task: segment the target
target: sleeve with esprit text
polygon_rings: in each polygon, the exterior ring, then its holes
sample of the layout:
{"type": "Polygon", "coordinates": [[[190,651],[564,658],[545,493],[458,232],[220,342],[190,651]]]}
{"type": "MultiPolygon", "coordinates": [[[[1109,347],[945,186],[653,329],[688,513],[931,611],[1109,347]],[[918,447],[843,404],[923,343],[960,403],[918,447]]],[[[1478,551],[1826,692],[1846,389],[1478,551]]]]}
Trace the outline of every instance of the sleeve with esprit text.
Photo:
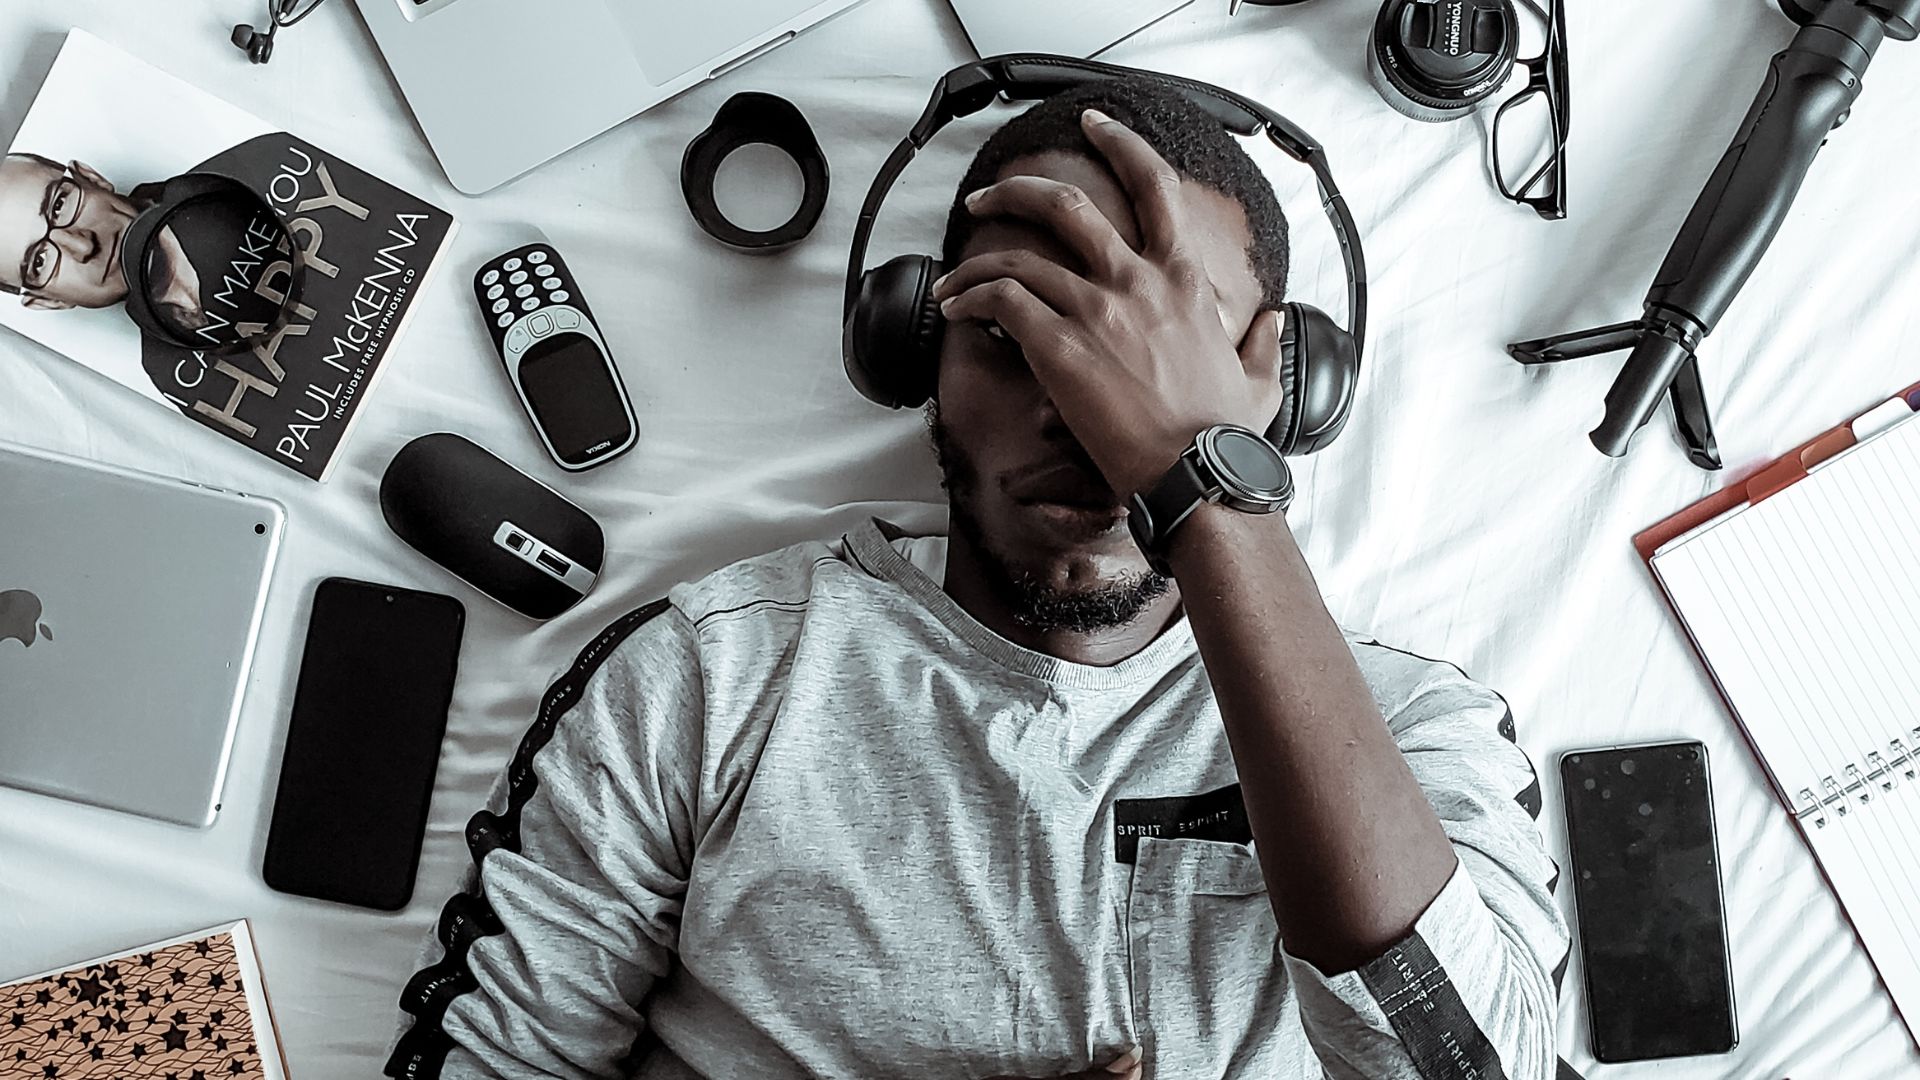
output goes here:
{"type": "Polygon", "coordinates": [[[692,625],[664,599],[632,612],[599,635],[544,695],[536,718],[483,812],[475,815],[465,834],[475,865],[466,889],[446,903],[427,952],[431,963],[407,985],[401,1008],[413,1017],[387,1064],[388,1077],[536,1077],[595,1080],[629,1075],[627,1059],[646,1028],[642,1005],[655,982],[667,975],[677,949],[679,919],[694,850],[704,697],[692,625]],[[608,829],[610,819],[634,826],[608,829]]]}
{"type": "Polygon", "coordinates": [[[1303,1026],[1328,1075],[1343,1080],[1406,1078],[1421,1080],[1548,1080],[1554,1075],[1557,992],[1569,945],[1568,930],[1552,897],[1558,873],[1538,831],[1539,787],[1533,766],[1515,741],[1512,716],[1504,700],[1451,666],[1362,641],[1354,646],[1399,747],[1459,857],[1455,872],[1405,938],[1357,970],[1330,975],[1283,949],[1282,954],[1298,992],[1303,1026]]]}

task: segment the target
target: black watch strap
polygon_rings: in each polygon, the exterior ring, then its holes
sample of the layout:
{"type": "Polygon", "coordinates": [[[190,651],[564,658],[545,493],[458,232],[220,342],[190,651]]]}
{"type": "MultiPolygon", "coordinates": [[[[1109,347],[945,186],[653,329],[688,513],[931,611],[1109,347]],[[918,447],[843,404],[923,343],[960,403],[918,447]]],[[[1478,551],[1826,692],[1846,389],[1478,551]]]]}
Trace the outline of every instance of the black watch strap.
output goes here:
{"type": "Polygon", "coordinates": [[[1167,556],[1171,536],[1200,506],[1220,501],[1240,512],[1262,514],[1285,509],[1291,501],[1293,490],[1291,475],[1278,451],[1258,434],[1235,425],[1217,425],[1201,432],[1162,478],[1151,487],[1132,496],[1129,505],[1128,528],[1153,569],[1166,576],[1173,576],[1167,556]],[[1247,450],[1255,448],[1265,463],[1245,456],[1247,450]],[[1237,450],[1227,450],[1230,443],[1238,443],[1237,450]]]}
{"type": "Polygon", "coordinates": [[[1175,528],[1202,505],[1217,498],[1220,489],[1202,475],[1196,450],[1190,447],[1158,482],[1146,491],[1135,494],[1130,502],[1128,522],[1130,530],[1152,567],[1161,574],[1171,576],[1171,570],[1166,558],[1167,541],[1175,528]]]}

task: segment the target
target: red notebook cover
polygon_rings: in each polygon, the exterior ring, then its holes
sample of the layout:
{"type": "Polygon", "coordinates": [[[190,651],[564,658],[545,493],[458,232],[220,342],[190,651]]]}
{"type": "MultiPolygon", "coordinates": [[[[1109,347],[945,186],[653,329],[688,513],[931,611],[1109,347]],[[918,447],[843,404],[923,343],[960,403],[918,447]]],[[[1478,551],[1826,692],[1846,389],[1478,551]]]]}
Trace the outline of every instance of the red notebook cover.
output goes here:
{"type": "MultiPolygon", "coordinates": [[[[1743,505],[1761,501],[1807,476],[1813,467],[1855,444],[1852,424],[1875,410],[1869,409],[1803,443],[1752,474],[1689,506],[1635,535],[1633,541],[1642,561],[1649,561],[1661,546],[1697,527],[1743,505]]],[[[1920,412],[1920,381],[1888,400],[1903,400],[1912,411],[1920,412]]]]}

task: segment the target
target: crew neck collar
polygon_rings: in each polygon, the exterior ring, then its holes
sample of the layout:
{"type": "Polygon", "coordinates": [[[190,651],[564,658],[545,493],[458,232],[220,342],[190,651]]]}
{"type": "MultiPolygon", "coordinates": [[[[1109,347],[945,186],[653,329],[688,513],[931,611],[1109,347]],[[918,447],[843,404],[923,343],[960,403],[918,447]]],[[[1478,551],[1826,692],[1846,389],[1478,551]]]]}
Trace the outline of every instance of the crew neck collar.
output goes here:
{"type": "Polygon", "coordinates": [[[910,538],[909,534],[893,524],[874,517],[845,535],[845,544],[859,566],[877,578],[899,586],[947,628],[985,658],[1012,671],[1064,687],[1080,689],[1104,689],[1132,685],[1159,678],[1177,664],[1196,652],[1190,624],[1183,614],[1145,648],[1118,663],[1106,666],[1076,663],[1019,645],[992,631],[969,614],[936,582],[893,546],[893,541],[910,538]]]}

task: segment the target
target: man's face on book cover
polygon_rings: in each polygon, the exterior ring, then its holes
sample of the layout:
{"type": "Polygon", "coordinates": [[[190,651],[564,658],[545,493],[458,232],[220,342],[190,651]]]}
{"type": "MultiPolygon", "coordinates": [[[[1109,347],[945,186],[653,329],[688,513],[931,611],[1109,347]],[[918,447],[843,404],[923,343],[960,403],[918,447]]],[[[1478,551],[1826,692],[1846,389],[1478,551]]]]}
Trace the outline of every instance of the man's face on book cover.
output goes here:
{"type": "Polygon", "coordinates": [[[27,306],[38,309],[103,308],[125,301],[128,287],[120,266],[120,242],[136,214],[136,207],[96,170],[76,160],[65,167],[30,155],[16,154],[0,159],[0,289],[23,296],[27,306]]]}

